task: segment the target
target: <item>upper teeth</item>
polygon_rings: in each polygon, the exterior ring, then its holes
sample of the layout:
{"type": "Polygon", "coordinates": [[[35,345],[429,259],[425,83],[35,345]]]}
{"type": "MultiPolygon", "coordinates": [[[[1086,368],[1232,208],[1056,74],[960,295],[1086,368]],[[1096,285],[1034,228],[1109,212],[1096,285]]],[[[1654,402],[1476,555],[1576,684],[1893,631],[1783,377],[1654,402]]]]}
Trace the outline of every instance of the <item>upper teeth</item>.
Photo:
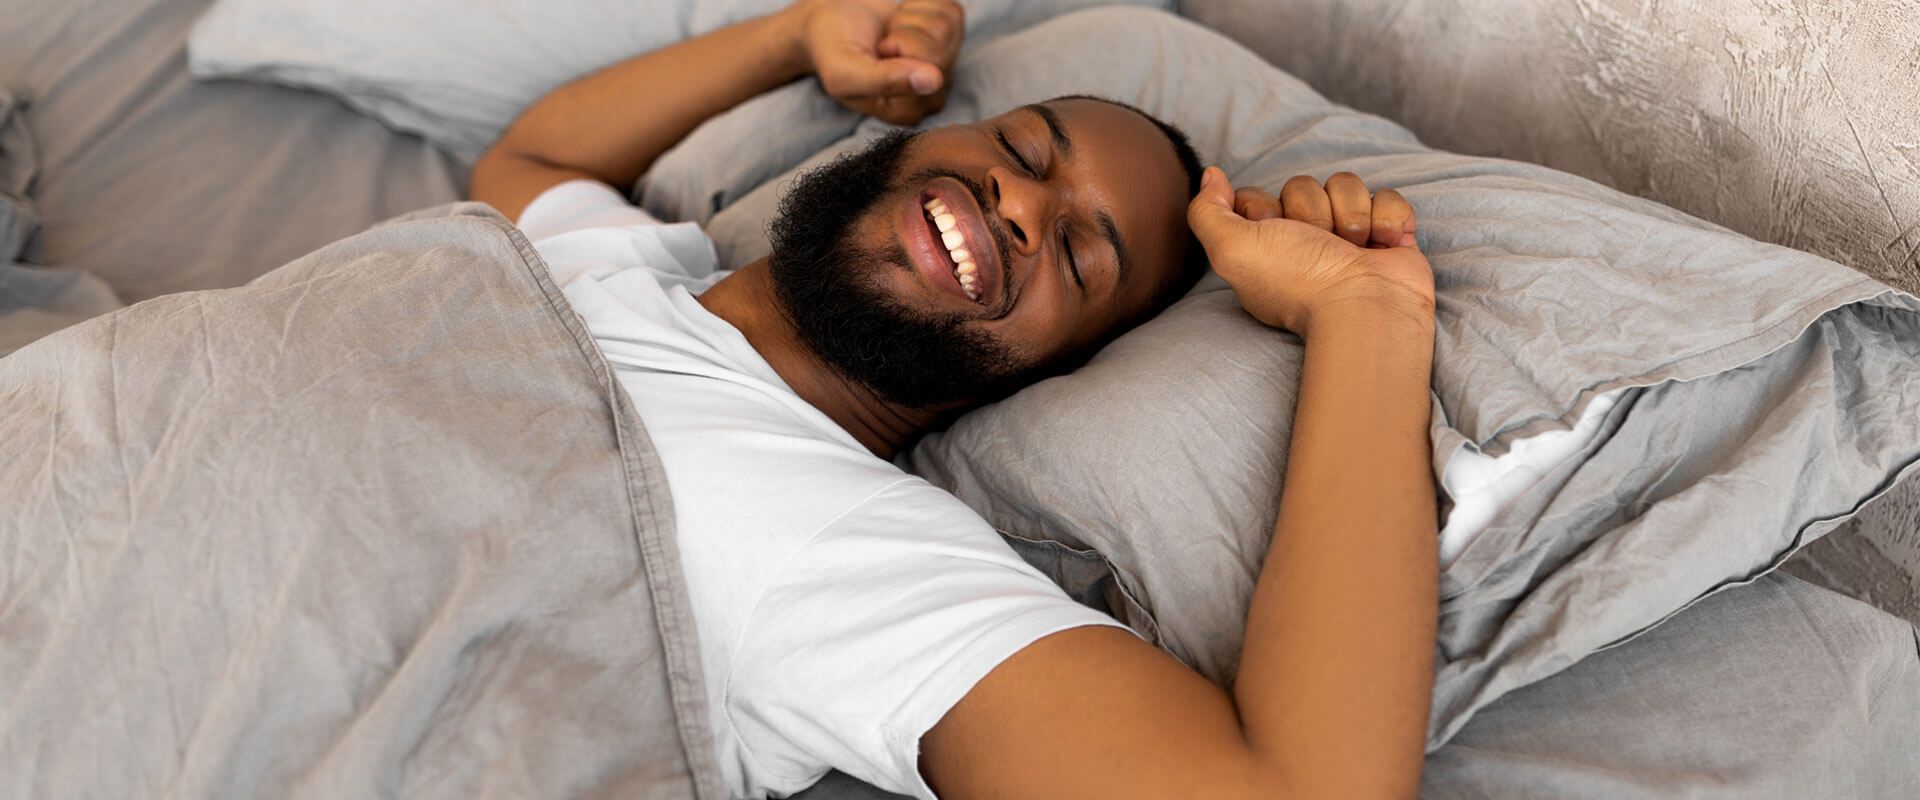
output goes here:
{"type": "Polygon", "coordinates": [[[935,198],[924,202],[924,207],[940,233],[942,242],[956,266],[954,272],[961,286],[968,296],[976,301],[980,299],[982,282],[977,273],[977,267],[965,245],[965,241],[957,226],[957,219],[942,199],[935,198]]]}

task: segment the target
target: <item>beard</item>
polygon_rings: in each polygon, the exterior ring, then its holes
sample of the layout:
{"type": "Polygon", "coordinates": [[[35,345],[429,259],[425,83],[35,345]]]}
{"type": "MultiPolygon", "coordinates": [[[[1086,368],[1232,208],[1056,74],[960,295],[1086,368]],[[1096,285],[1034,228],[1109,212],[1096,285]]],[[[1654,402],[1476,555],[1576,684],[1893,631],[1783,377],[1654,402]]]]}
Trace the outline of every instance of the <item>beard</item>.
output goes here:
{"type": "Polygon", "coordinates": [[[887,134],[862,150],[802,174],[782,201],[771,227],[770,271],[778,303],[805,345],[831,367],[892,403],[914,409],[946,411],[999,399],[1046,374],[1046,365],[1023,362],[1012,349],[984,331],[968,326],[972,319],[961,313],[917,309],[886,292],[888,271],[913,270],[907,252],[898,240],[874,248],[856,240],[860,221],[890,207],[887,201],[908,190],[915,177],[900,177],[905,153],[916,132],[899,131],[887,134]]]}

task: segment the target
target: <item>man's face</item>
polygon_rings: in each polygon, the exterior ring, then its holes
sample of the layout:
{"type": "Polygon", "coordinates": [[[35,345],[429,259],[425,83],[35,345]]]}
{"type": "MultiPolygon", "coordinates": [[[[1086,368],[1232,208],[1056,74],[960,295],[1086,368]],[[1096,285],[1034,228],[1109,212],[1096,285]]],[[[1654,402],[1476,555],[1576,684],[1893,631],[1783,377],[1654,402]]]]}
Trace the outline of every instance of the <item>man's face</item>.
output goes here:
{"type": "Polygon", "coordinates": [[[1014,111],[982,122],[899,135],[803,177],[786,198],[774,227],[773,277],[783,305],[809,345],[827,362],[896,403],[930,410],[963,407],[1005,395],[1071,362],[1140,317],[1179,270],[1186,239],[1187,177],[1166,137],[1153,123],[1122,107],[1091,100],[1061,100],[1014,111]]]}

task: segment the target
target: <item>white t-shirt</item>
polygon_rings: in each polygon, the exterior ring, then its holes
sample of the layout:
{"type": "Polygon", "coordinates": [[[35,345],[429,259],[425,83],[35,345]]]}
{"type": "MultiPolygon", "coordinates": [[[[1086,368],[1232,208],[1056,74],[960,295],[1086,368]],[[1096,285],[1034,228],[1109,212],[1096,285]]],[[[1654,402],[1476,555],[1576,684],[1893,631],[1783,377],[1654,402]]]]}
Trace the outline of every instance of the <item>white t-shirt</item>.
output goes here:
{"type": "Polygon", "coordinates": [[[518,220],[604,353],[645,424],[663,465],[674,505],[680,554],[698,630],[717,753],[731,795],[754,798],[799,792],[834,767],[891,792],[933,798],[917,769],[919,738],[989,670],[1036,639],[1073,626],[1121,624],[1072,600],[1014,553],[988,524],[957,499],[874,455],[790,389],[736,328],[705,310],[694,297],[723,277],[711,241],[693,223],[662,224],[596,181],[571,181],[551,188],[531,203],[518,220]]]}

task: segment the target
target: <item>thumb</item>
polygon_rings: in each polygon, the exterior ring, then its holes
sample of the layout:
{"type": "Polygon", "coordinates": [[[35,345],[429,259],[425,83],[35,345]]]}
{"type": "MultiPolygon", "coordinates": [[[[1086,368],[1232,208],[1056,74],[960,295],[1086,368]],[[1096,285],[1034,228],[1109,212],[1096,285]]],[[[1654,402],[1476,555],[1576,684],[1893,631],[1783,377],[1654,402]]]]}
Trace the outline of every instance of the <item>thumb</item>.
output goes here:
{"type": "Polygon", "coordinates": [[[877,59],[870,56],[853,56],[838,61],[835,65],[823,71],[822,80],[829,92],[837,97],[873,97],[903,95],[926,95],[935,93],[944,81],[939,67],[923,61],[907,58],[887,58],[877,59]]]}
{"type": "Polygon", "coordinates": [[[1200,188],[1190,203],[1187,215],[1190,228],[1203,245],[1208,245],[1249,222],[1233,210],[1233,187],[1222,169],[1209,166],[1203,173],[1200,188]]]}

